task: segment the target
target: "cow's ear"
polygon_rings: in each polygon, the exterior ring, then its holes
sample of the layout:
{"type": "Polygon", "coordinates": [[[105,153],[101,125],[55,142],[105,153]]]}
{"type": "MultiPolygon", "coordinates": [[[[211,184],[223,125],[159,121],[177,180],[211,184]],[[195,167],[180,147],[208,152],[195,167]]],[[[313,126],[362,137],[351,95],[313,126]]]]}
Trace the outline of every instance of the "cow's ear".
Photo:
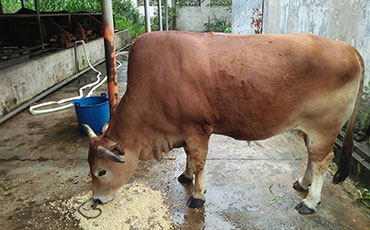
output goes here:
{"type": "Polygon", "coordinates": [[[123,146],[120,144],[114,144],[116,145],[112,146],[112,151],[120,155],[124,155],[125,154],[123,146]]]}

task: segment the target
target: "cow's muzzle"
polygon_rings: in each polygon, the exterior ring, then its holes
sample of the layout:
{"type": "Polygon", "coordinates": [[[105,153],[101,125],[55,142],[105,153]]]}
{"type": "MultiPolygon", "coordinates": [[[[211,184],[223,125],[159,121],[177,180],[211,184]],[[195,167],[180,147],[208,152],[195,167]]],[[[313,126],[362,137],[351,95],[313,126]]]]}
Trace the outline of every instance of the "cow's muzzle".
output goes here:
{"type": "Polygon", "coordinates": [[[97,201],[95,202],[99,201],[101,203],[99,204],[104,204],[114,199],[115,196],[114,195],[110,196],[101,195],[99,196],[94,196],[93,198],[94,202],[97,201]]]}

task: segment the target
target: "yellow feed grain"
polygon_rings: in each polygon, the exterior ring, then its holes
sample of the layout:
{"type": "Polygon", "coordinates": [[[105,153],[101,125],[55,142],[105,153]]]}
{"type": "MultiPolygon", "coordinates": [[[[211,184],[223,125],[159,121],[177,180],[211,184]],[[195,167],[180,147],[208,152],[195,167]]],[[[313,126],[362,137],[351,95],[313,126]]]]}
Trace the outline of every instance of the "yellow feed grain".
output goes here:
{"type": "MultiPolygon", "coordinates": [[[[59,212],[66,214],[71,214],[71,216],[79,221],[79,227],[90,230],[107,229],[164,229],[162,230],[172,229],[172,218],[169,212],[169,208],[165,204],[164,194],[160,191],[154,190],[146,183],[134,182],[134,183],[123,186],[117,193],[114,200],[106,204],[97,206],[102,209],[102,213],[97,219],[86,219],[85,217],[81,216],[77,209],[82,203],[91,197],[91,192],[74,196],[62,203],[60,208],[58,208],[59,212]]],[[[95,216],[98,212],[93,210],[85,211],[82,207],[81,211],[88,216],[95,216]]],[[[87,208],[92,204],[90,203],[83,206],[87,208]]],[[[56,206],[55,202],[50,205],[56,206]]]]}

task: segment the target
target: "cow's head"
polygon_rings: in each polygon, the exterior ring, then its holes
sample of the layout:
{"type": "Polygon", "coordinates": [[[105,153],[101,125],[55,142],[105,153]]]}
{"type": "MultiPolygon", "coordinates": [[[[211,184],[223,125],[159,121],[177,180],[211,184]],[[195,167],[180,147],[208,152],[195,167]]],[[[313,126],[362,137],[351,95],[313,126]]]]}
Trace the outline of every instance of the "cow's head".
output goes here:
{"type": "Polygon", "coordinates": [[[93,199],[102,201],[100,203],[105,203],[113,199],[117,190],[131,178],[138,164],[138,157],[133,153],[124,149],[123,146],[110,140],[104,136],[104,127],[102,136],[97,136],[91,128],[87,125],[83,125],[84,128],[90,139],[90,145],[88,159],[92,180],[93,199]]]}

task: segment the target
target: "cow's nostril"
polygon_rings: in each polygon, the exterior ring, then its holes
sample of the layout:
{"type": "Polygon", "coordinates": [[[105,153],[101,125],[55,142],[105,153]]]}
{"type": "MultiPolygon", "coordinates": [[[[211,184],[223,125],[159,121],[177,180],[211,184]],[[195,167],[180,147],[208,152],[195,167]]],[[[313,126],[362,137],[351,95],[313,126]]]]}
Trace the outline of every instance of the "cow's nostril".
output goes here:
{"type": "Polygon", "coordinates": [[[97,203],[102,204],[102,201],[98,198],[93,200],[95,204],[97,202],[99,202],[97,203]]]}
{"type": "Polygon", "coordinates": [[[99,199],[93,199],[93,205],[92,203],[91,208],[95,209],[97,206],[97,205],[102,204],[102,201],[99,199]]]}

